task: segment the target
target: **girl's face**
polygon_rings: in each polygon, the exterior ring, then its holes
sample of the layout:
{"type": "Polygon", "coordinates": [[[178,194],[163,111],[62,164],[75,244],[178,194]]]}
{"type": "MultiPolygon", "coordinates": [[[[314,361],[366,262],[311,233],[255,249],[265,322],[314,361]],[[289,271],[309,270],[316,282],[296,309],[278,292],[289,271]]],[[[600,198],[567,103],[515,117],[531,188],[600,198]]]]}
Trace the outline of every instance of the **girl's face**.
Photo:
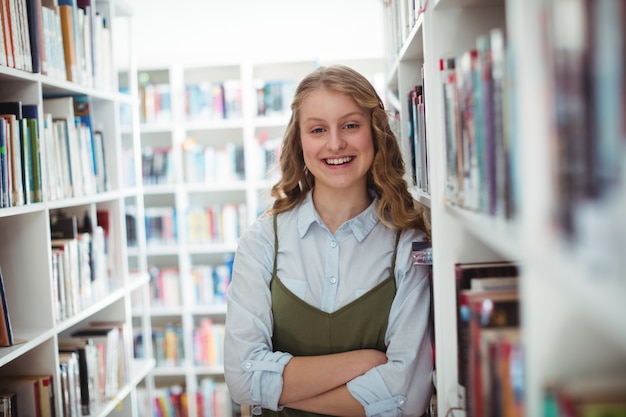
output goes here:
{"type": "Polygon", "coordinates": [[[307,94],[302,102],[299,122],[304,160],[306,167],[315,178],[315,189],[327,188],[336,190],[367,186],[367,173],[372,164],[374,156],[374,148],[371,130],[369,112],[364,111],[352,98],[347,95],[323,89],[318,89],[307,94]]]}

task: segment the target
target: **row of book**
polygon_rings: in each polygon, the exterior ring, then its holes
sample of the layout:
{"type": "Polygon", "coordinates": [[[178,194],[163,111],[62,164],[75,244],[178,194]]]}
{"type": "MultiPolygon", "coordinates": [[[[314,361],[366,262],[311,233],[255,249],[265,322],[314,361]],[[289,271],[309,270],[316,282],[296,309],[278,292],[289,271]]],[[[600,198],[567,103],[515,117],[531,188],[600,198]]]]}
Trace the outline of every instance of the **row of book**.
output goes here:
{"type": "Polygon", "coordinates": [[[543,32],[545,36],[545,60],[548,79],[546,97],[551,134],[548,138],[551,166],[548,182],[553,185],[550,222],[555,226],[563,240],[575,248],[575,255],[591,266],[590,273],[596,276],[613,277],[617,282],[621,280],[626,263],[623,250],[615,250],[626,246],[626,225],[622,213],[626,198],[626,159],[624,114],[626,114],[626,97],[624,90],[626,83],[626,6],[623,1],[615,0],[600,2],[580,0],[570,2],[554,0],[547,9],[543,32]]]}
{"type": "Polygon", "coordinates": [[[96,9],[93,0],[1,0],[0,5],[0,65],[29,72],[40,73],[55,79],[61,79],[100,89],[109,90],[113,87],[112,41],[109,23],[96,9]]]}
{"type": "Polygon", "coordinates": [[[69,337],[59,338],[59,354],[61,377],[61,391],[63,398],[63,417],[80,417],[93,414],[109,400],[113,399],[120,389],[130,381],[130,346],[132,334],[124,322],[91,322],[85,327],[71,333],[69,337]]]}
{"type": "MultiPolygon", "coordinates": [[[[224,324],[215,322],[208,318],[202,318],[194,326],[191,337],[193,361],[194,366],[222,366],[224,359],[223,345],[224,333],[224,324]]],[[[154,359],[157,367],[177,367],[185,365],[185,353],[183,327],[181,322],[169,322],[161,325],[155,324],[152,328],[151,341],[150,341],[154,359]]],[[[146,357],[146,348],[142,332],[136,332],[134,336],[134,347],[135,357],[146,357]]]]}
{"type": "MultiPolygon", "coordinates": [[[[171,147],[143,147],[141,157],[142,179],[144,185],[166,185],[175,183],[175,169],[171,147]]],[[[134,160],[134,156],[132,152],[127,156],[134,160]]]]}
{"type": "Polygon", "coordinates": [[[195,83],[187,83],[185,86],[184,102],[185,106],[185,120],[192,121],[205,121],[227,119],[240,119],[243,115],[242,89],[240,80],[232,79],[219,82],[206,81],[195,83]]]}
{"type": "Polygon", "coordinates": [[[230,142],[222,146],[217,146],[205,145],[190,137],[183,142],[183,174],[185,182],[190,183],[196,183],[215,184],[230,181],[240,181],[246,178],[243,146],[230,142]]]}
{"type": "Polygon", "coordinates": [[[247,226],[247,204],[225,203],[227,204],[212,204],[205,207],[197,206],[190,207],[187,214],[187,224],[188,242],[194,244],[210,244],[214,243],[235,244],[247,226]]]}
{"type": "Polygon", "coordinates": [[[41,142],[38,118],[39,106],[35,105],[25,105],[18,101],[0,102],[0,207],[10,207],[39,202],[43,201],[42,172],[40,142],[41,142]]]}
{"type": "Polygon", "coordinates": [[[626,378],[623,373],[616,372],[612,375],[586,375],[550,383],[545,388],[543,393],[542,404],[544,412],[544,417],[620,417],[626,415],[626,378]]]}
{"type": "Polygon", "coordinates": [[[233,256],[229,255],[225,263],[216,265],[193,265],[190,272],[191,276],[191,290],[194,301],[196,305],[211,305],[222,304],[226,302],[226,297],[227,289],[232,279],[232,268],[233,256]]]}
{"type": "Polygon", "coordinates": [[[290,113],[290,105],[293,99],[296,87],[296,80],[277,80],[265,81],[255,80],[257,116],[276,116],[285,115],[290,113]]]}
{"type": "Polygon", "coordinates": [[[388,35],[386,41],[388,44],[387,50],[397,52],[401,49],[404,43],[415,26],[419,17],[424,11],[428,0],[386,0],[384,3],[385,20],[390,27],[387,31],[388,35]]]}
{"type": "MultiPolygon", "coordinates": [[[[169,322],[167,323],[158,325],[154,324],[152,328],[151,340],[147,341],[147,345],[151,345],[153,358],[157,367],[170,367],[183,366],[185,357],[183,328],[181,322],[169,322]]],[[[143,358],[147,357],[146,341],[144,340],[143,333],[136,331],[134,335],[134,353],[136,358],[143,358]]]]}
{"type": "MultiPolygon", "coordinates": [[[[139,115],[141,123],[164,123],[172,121],[172,108],[170,87],[169,83],[160,83],[147,81],[139,85],[139,115]]],[[[129,114],[126,120],[131,121],[131,118],[129,114]]]]}
{"type": "Polygon", "coordinates": [[[209,318],[202,318],[193,330],[192,339],[193,363],[197,366],[206,366],[208,367],[223,366],[224,362],[224,341],[225,327],[224,323],[217,323],[209,318]]]}
{"type": "Polygon", "coordinates": [[[267,129],[260,129],[255,133],[254,141],[253,154],[251,158],[252,163],[250,165],[253,177],[260,179],[275,180],[279,180],[281,173],[279,162],[282,148],[282,136],[271,135],[267,129]]]}
{"type": "Polygon", "coordinates": [[[446,154],[446,198],[452,203],[471,210],[508,219],[514,217],[517,203],[516,190],[518,179],[515,169],[515,161],[519,154],[516,150],[512,109],[513,92],[504,31],[495,27],[488,34],[480,35],[476,41],[476,46],[454,57],[440,60],[441,80],[444,93],[444,123],[446,154]]]}
{"type": "MultiPolygon", "coordinates": [[[[423,85],[417,85],[407,94],[408,108],[408,139],[410,147],[411,167],[412,179],[417,189],[424,194],[430,194],[430,176],[428,152],[428,146],[426,132],[426,120],[423,90],[423,85]]],[[[423,65],[421,69],[422,75],[424,71],[423,65]]]]}
{"type": "Polygon", "coordinates": [[[129,331],[123,322],[92,322],[85,327],[75,331],[69,336],[59,338],[59,369],[58,392],[55,387],[56,375],[15,375],[3,376],[0,380],[0,409],[5,417],[53,417],[57,415],[56,408],[55,391],[61,395],[62,417],[81,417],[92,415],[109,400],[113,399],[120,389],[130,380],[130,352],[127,347],[129,331]]]}
{"type": "MultiPolygon", "coordinates": [[[[206,206],[193,206],[188,209],[187,215],[184,219],[187,236],[187,242],[191,244],[235,244],[247,226],[247,204],[228,203],[222,204],[217,203],[206,206]]],[[[147,245],[152,246],[176,245],[178,241],[178,233],[176,208],[169,206],[161,206],[159,207],[145,207],[144,212],[145,232],[147,245]]],[[[133,207],[127,207],[126,220],[128,244],[133,247],[137,244],[136,229],[137,216],[133,207]]]]}
{"type": "Polygon", "coordinates": [[[17,376],[10,375],[0,379],[0,415],[7,417],[34,416],[39,417],[52,417],[56,415],[56,409],[54,388],[53,383],[54,379],[54,375],[23,375],[17,376]]]}
{"type": "MultiPolygon", "coordinates": [[[[146,244],[150,246],[155,246],[172,245],[177,243],[178,230],[176,222],[176,208],[169,206],[163,206],[157,207],[153,206],[144,208],[144,218],[145,226],[146,244]]],[[[127,227],[132,230],[137,230],[132,226],[135,222],[136,217],[129,211],[127,206],[127,227]]],[[[129,244],[133,242],[129,240],[129,244]]],[[[132,236],[128,239],[133,239],[132,236]]]]}
{"type": "MultiPolygon", "coordinates": [[[[106,294],[109,288],[109,277],[108,270],[109,266],[107,238],[105,228],[100,225],[92,225],[90,221],[84,221],[80,226],[76,216],[66,216],[59,213],[51,220],[51,241],[52,283],[53,289],[56,321],[59,322],[71,317],[91,305],[93,301],[106,294]]],[[[107,214],[100,212],[101,219],[107,214]]]]}
{"type": "MultiPolygon", "coordinates": [[[[226,291],[231,280],[231,266],[228,262],[220,265],[195,265],[191,267],[189,276],[190,290],[195,305],[202,306],[220,304],[225,303],[226,291]]],[[[149,267],[151,303],[153,308],[164,307],[176,307],[182,305],[182,292],[180,271],[174,267],[159,267],[155,265],[149,267]]]]}
{"type": "MultiPolygon", "coordinates": [[[[141,415],[148,416],[147,408],[152,407],[154,416],[167,417],[189,417],[189,407],[191,400],[183,385],[173,385],[173,386],[157,388],[149,397],[150,393],[144,389],[138,392],[142,406],[140,409],[141,415]]],[[[216,381],[210,378],[202,378],[198,383],[198,389],[196,393],[195,404],[197,412],[197,417],[232,417],[237,407],[233,402],[230,396],[225,382],[216,381]]]]}
{"type": "Polygon", "coordinates": [[[520,331],[520,301],[518,285],[519,267],[514,262],[485,262],[459,263],[455,264],[457,308],[458,383],[464,388],[465,408],[467,417],[504,416],[520,417],[524,416],[524,369],[523,344],[520,331]]]}
{"type": "Polygon", "coordinates": [[[178,268],[172,267],[160,267],[153,265],[148,268],[150,279],[150,302],[152,308],[181,306],[182,294],[180,275],[178,268]]]}
{"type": "Polygon", "coordinates": [[[109,190],[109,183],[105,163],[105,148],[102,132],[94,127],[89,99],[85,96],[64,97],[44,99],[42,119],[40,119],[40,106],[27,104],[17,101],[0,103],[0,150],[0,178],[2,194],[1,207],[10,207],[39,202],[91,195],[109,190]]]}
{"type": "MultiPolygon", "coordinates": [[[[243,110],[241,82],[235,79],[222,81],[206,81],[185,84],[184,93],[184,117],[186,121],[206,121],[228,119],[240,119],[243,115],[243,110]]],[[[146,73],[146,81],[140,85],[139,95],[140,99],[140,119],[142,123],[163,123],[172,121],[172,89],[170,83],[152,81],[146,73]]],[[[273,80],[269,81],[255,80],[254,85],[256,100],[256,116],[271,116],[284,115],[290,112],[290,105],[295,89],[296,84],[295,80],[273,80]]]]}

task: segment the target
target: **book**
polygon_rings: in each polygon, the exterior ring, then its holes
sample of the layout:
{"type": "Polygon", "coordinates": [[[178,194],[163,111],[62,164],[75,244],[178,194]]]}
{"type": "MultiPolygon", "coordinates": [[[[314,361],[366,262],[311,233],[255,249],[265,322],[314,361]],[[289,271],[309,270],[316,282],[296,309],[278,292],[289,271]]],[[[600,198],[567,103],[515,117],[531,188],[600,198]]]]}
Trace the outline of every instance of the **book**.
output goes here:
{"type": "Polygon", "coordinates": [[[479,416],[490,415],[490,404],[494,398],[491,389],[489,367],[490,355],[487,350],[489,338],[494,339],[513,329],[518,328],[520,323],[519,302],[519,295],[518,290],[496,291],[463,290],[461,298],[461,309],[468,311],[462,318],[467,321],[468,333],[468,344],[461,347],[460,355],[466,368],[465,373],[466,379],[465,386],[468,415],[479,416]]]}
{"type": "Polygon", "coordinates": [[[509,91],[507,87],[506,38],[503,29],[495,28],[489,32],[490,40],[489,40],[491,56],[491,70],[493,105],[492,109],[494,165],[495,191],[495,212],[497,217],[509,219],[513,217],[511,174],[511,157],[510,132],[511,128],[510,121],[509,91]]]}
{"type": "Polygon", "coordinates": [[[3,376],[0,380],[0,391],[6,391],[15,392],[16,395],[18,415],[28,417],[37,417],[42,416],[41,411],[41,402],[39,376],[3,376]]]}
{"type": "Polygon", "coordinates": [[[91,339],[79,339],[65,338],[59,340],[59,351],[65,353],[76,353],[78,360],[80,390],[81,406],[82,415],[89,415],[94,411],[96,407],[102,404],[103,399],[97,395],[100,391],[99,387],[98,366],[98,350],[91,339]]]}
{"type": "Polygon", "coordinates": [[[50,224],[51,234],[51,239],[76,239],[78,236],[78,220],[77,216],[73,215],[69,216],[64,215],[51,218],[50,224]]]}
{"type": "Polygon", "coordinates": [[[5,347],[14,345],[14,340],[7,300],[6,291],[4,283],[4,279],[1,267],[0,268],[0,346],[5,347]]]}
{"type": "Polygon", "coordinates": [[[524,374],[523,347],[521,343],[521,329],[517,326],[506,327],[485,328],[480,331],[479,350],[476,364],[479,368],[481,385],[477,390],[471,391],[476,395],[481,395],[482,413],[486,416],[500,416],[523,417],[524,403],[524,374]]]}
{"type": "Polygon", "coordinates": [[[470,348],[470,313],[469,308],[463,297],[463,292],[472,291],[478,292],[480,288],[484,292],[491,290],[514,289],[519,273],[517,263],[506,261],[490,261],[486,262],[468,262],[455,264],[456,293],[457,305],[457,344],[458,366],[458,384],[471,390],[468,371],[469,367],[469,356],[466,354],[470,348]]]}
{"type": "Polygon", "coordinates": [[[109,329],[113,327],[116,327],[118,331],[118,337],[117,350],[118,354],[117,373],[117,385],[119,389],[130,382],[131,373],[132,371],[131,366],[133,355],[133,336],[132,327],[121,321],[110,320],[112,321],[94,321],[90,322],[89,327],[93,329],[109,329]]]}
{"type": "Polygon", "coordinates": [[[78,69],[78,64],[77,49],[74,29],[75,25],[74,20],[75,18],[73,9],[71,5],[63,5],[59,4],[57,8],[60,18],[63,48],[64,54],[64,59],[66,71],[66,80],[74,82],[78,82],[79,78],[78,69]]]}
{"type": "Polygon", "coordinates": [[[30,45],[31,49],[31,58],[32,72],[35,73],[47,74],[47,63],[44,42],[44,35],[42,7],[41,0],[27,0],[26,3],[28,19],[30,45]]]}
{"type": "Polygon", "coordinates": [[[97,71],[96,66],[98,63],[96,57],[98,53],[99,43],[97,38],[96,40],[96,25],[101,24],[96,15],[96,11],[95,2],[91,0],[77,0],[77,6],[83,17],[83,25],[82,32],[85,61],[84,60],[86,79],[84,84],[98,88],[100,85],[95,83],[95,79],[97,71]]]}
{"type": "Polygon", "coordinates": [[[623,373],[616,372],[611,374],[598,374],[580,375],[574,378],[548,381],[543,393],[543,407],[546,417],[575,416],[586,417],[621,417],[626,416],[626,379],[623,373]]]}
{"type": "Polygon", "coordinates": [[[119,388],[119,381],[118,377],[119,373],[119,340],[120,342],[119,329],[117,326],[107,326],[98,328],[87,327],[76,331],[71,334],[71,338],[82,339],[91,339],[95,345],[99,355],[98,372],[99,378],[98,385],[100,398],[107,399],[112,398],[117,392],[119,388]]]}
{"type": "Polygon", "coordinates": [[[65,80],[67,76],[65,62],[62,30],[60,16],[56,2],[52,0],[42,0],[42,17],[44,29],[44,47],[46,56],[47,74],[50,78],[55,79],[65,80]]]}
{"type": "Polygon", "coordinates": [[[10,161],[7,147],[8,131],[8,123],[6,119],[0,117],[0,207],[11,207],[11,187],[9,179],[10,168],[9,163],[10,161]]]}
{"type": "Polygon", "coordinates": [[[21,101],[6,101],[0,103],[0,116],[6,120],[7,124],[7,131],[6,150],[8,157],[7,163],[9,168],[8,182],[10,186],[11,193],[8,197],[12,206],[17,206],[28,202],[26,193],[25,191],[29,184],[24,181],[28,179],[28,173],[24,168],[24,136],[26,131],[26,127],[22,117],[22,105],[21,101]]]}
{"type": "Polygon", "coordinates": [[[63,294],[62,304],[60,308],[65,312],[64,317],[71,317],[78,313],[81,309],[80,272],[78,239],[51,239],[52,253],[56,260],[58,275],[58,285],[63,288],[59,292],[63,294]]]}
{"type": "Polygon", "coordinates": [[[55,135],[59,149],[59,155],[61,159],[59,165],[65,168],[63,171],[63,181],[65,185],[65,189],[64,198],[85,196],[85,183],[83,169],[83,164],[76,124],[76,118],[74,108],[74,98],[70,96],[66,97],[48,98],[43,100],[43,108],[44,114],[48,113],[52,115],[53,123],[55,130],[55,135]]]}
{"type": "Polygon", "coordinates": [[[85,192],[90,195],[98,192],[98,175],[103,175],[96,170],[104,163],[96,160],[96,144],[94,138],[94,131],[90,100],[88,96],[81,95],[73,97],[74,111],[78,135],[78,144],[80,148],[82,170],[84,178],[85,192]]]}
{"type": "Polygon", "coordinates": [[[77,417],[81,416],[80,376],[79,372],[78,355],[74,352],[59,352],[59,360],[61,384],[62,414],[65,417],[77,417]]]}
{"type": "Polygon", "coordinates": [[[25,126],[26,131],[25,140],[29,141],[30,146],[23,148],[28,150],[28,161],[27,166],[30,168],[24,168],[30,170],[29,175],[29,184],[28,189],[30,202],[43,202],[43,184],[42,175],[41,152],[41,137],[39,127],[39,105],[22,104],[22,110],[23,118],[25,121],[25,126]]]}
{"type": "Polygon", "coordinates": [[[5,54],[6,64],[8,67],[15,68],[15,60],[13,43],[12,36],[13,38],[11,25],[12,25],[9,5],[8,1],[2,0],[4,1],[0,1],[0,17],[2,20],[3,37],[5,54]]]}
{"type": "Polygon", "coordinates": [[[7,417],[18,417],[17,402],[17,396],[15,392],[3,391],[0,390],[0,416],[7,417]]]}
{"type": "Polygon", "coordinates": [[[44,375],[39,377],[39,387],[40,395],[41,413],[41,417],[55,417],[56,413],[56,407],[54,389],[53,379],[53,375],[44,375]]]}

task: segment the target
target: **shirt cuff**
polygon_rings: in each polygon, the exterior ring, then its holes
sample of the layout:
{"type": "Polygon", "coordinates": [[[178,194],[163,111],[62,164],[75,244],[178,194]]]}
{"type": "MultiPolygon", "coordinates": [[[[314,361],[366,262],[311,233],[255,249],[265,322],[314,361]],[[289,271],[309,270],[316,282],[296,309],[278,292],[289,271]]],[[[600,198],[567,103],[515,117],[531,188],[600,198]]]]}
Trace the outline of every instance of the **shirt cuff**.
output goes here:
{"type": "Polygon", "coordinates": [[[253,402],[262,407],[272,410],[277,411],[283,408],[278,405],[278,401],[282,392],[283,380],[282,375],[284,368],[293,356],[287,353],[277,352],[261,360],[247,360],[242,363],[242,369],[246,372],[253,372],[250,388],[250,396],[253,402]]]}
{"type": "Polygon", "coordinates": [[[399,417],[401,414],[400,409],[406,402],[406,397],[402,395],[398,395],[392,396],[378,371],[374,368],[363,375],[352,380],[347,383],[347,387],[352,396],[363,405],[367,417],[399,417]]]}

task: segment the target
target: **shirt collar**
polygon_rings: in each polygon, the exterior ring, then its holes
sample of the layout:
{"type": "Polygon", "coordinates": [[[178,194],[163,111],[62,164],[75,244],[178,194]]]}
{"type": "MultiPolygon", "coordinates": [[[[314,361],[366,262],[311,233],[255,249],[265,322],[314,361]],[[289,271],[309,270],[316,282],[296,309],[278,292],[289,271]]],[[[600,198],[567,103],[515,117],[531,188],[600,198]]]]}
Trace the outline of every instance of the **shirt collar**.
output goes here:
{"type": "MultiPolygon", "coordinates": [[[[370,190],[372,198],[372,202],[364,211],[341,226],[342,229],[349,228],[355,236],[358,241],[362,241],[372,230],[379,220],[376,214],[376,204],[378,200],[370,190]]],[[[300,238],[303,238],[313,223],[317,223],[321,226],[326,227],[315,208],[312,198],[312,190],[311,190],[297,209],[297,227],[300,238]]]]}

